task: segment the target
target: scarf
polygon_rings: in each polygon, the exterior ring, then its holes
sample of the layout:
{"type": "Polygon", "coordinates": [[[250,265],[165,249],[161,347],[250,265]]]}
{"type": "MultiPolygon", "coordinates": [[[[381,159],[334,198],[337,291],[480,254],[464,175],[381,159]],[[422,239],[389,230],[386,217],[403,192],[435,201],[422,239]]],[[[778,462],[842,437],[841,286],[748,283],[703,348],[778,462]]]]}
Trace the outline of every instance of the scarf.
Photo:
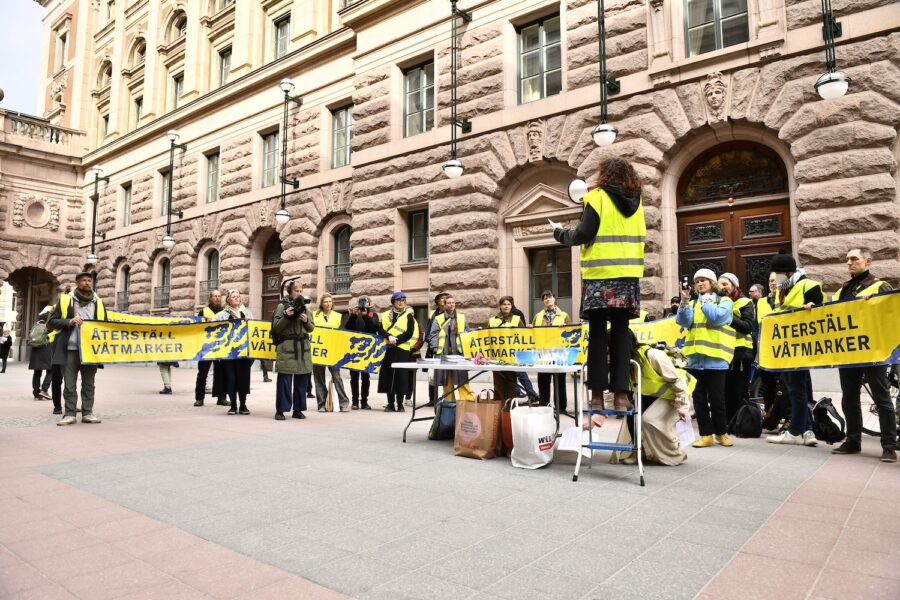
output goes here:
{"type": "Polygon", "coordinates": [[[870,277],[870,273],[868,270],[852,278],[842,286],[840,293],[841,298],[846,298],[851,296],[850,291],[870,277]]]}
{"type": "Polygon", "coordinates": [[[739,288],[735,288],[735,289],[730,295],[729,293],[729,297],[732,301],[736,301],[741,295],[741,291],[739,288]]]}
{"type": "Polygon", "coordinates": [[[89,304],[95,300],[96,295],[92,290],[89,295],[85,296],[76,288],[73,293],[73,296],[80,306],[85,306],[89,304]]]}
{"type": "Polygon", "coordinates": [[[555,317],[557,313],[557,307],[555,306],[550,309],[545,309],[545,320],[549,323],[547,324],[551,323],[555,317]]]}
{"type": "Polygon", "coordinates": [[[782,294],[786,294],[796,283],[802,277],[806,276],[805,270],[799,267],[793,274],[793,275],[782,282],[778,285],[778,289],[782,294]]]}

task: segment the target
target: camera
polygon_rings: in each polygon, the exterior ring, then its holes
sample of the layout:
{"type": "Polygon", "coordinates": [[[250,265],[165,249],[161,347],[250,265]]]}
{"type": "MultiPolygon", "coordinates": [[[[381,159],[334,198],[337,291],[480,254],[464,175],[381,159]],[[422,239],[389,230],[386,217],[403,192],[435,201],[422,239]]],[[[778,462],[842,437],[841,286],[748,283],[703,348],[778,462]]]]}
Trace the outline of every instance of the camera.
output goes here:
{"type": "Polygon", "coordinates": [[[306,312],[306,305],[310,303],[312,299],[307,298],[302,295],[300,295],[290,301],[290,305],[294,310],[294,318],[306,312]]]}
{"type": "Polygon", "coordinates": [[[369,297],[365,295],[358,297],[358,301],[357,308],[361,311],[366,311],[371,301],[369,297]]]}

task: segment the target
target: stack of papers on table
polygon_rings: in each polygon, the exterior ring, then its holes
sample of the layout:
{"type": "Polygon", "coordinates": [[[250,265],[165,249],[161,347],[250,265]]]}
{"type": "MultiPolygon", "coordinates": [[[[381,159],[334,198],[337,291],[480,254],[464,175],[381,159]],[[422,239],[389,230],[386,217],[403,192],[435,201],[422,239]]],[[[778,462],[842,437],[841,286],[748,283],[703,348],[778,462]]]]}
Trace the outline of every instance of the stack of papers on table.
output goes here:
{"type": "Polygon", "coordinates": [[[445,355],[441,357],[441,363],[458,364],[463,364],[471,362],[463,356],[459,355],[445,355]]]}

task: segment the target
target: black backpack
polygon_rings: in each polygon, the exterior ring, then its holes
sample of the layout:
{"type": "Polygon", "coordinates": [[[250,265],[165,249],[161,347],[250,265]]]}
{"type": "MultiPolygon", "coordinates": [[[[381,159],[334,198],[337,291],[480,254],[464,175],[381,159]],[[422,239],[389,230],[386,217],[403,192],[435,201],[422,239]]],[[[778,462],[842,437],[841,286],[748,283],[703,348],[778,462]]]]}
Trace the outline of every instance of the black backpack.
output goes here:
{"type": "Polygon", "coordinates": [[[822,397],[815,405],[812,411],[813,415],[813,432],[816,438],[831,445],[842,441],[845,437],[845,421],[835,408],[830,397],[822,397]]]}
{"type": "Polygon", "coordinates": [[[763,412],[758,402],[751,400],[742,405],[733,416],[728,428],[728,432],[741,438],[759,438],[762,433],[763,412]]]}

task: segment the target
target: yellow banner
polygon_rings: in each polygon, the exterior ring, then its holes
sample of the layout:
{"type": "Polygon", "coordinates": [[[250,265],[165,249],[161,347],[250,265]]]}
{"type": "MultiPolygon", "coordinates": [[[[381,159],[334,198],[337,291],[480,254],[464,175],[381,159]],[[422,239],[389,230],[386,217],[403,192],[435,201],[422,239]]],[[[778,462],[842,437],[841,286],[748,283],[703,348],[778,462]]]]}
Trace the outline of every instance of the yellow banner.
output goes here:
{"type": "Polygon", "coordinates": [[[148,315],[142,315],[110,310],[107,310],[107,318],[109,322],[142,324],[152,324],[156,325],[163,324],[181,324],[196,323],[201,321],[200,317],[194,316],[181,317],[181,316],[162,315],[158,316],[148,315]]]}
{"type": "Polygon", "coordinates": [[[759,364],[761,368],[774,371],[814,368],[826,368],[900,363],[900,291],[874,296],[868,300],[854,299],[826,304],[808,311],[804,310],[770,314],[761,320],[759,352],[759,364]]]}
{"type": "MultiPolygon", "coordinates": [[[[158,324],[88,321],[81,326],[81,359],[85,364],[215,360],[242,358],[275,360],[275,347],[270,336],[270,323],[265,321],[221,321],[180,324],[162,323],[158,324]]],[[[344,368],[374,373],[378,371],[387,346],[382,339],[373,335],[349,331],[318,328],[310,336],[313,365],[344,368]]]]}
{"type": "MultiPolygon", "coordinates": [[[[461,334],[464,357],[472,359],[479,351],[489,360],[510,364],[516,364],[515,351],[547,351],[555,349],[577,347],[581,349],[575,364],[583,364],[586,358],[588,331],[588,323],[574,325],[525,328],[487,328],[461,334]]],[[[663,320],[637,323],[630,323],[630,327],[635,333],[641,343],[649,344],[659,342],[663,342],[672,347],[682,347],[684,340],[684,334],[672,316],[663,320]]]]}

